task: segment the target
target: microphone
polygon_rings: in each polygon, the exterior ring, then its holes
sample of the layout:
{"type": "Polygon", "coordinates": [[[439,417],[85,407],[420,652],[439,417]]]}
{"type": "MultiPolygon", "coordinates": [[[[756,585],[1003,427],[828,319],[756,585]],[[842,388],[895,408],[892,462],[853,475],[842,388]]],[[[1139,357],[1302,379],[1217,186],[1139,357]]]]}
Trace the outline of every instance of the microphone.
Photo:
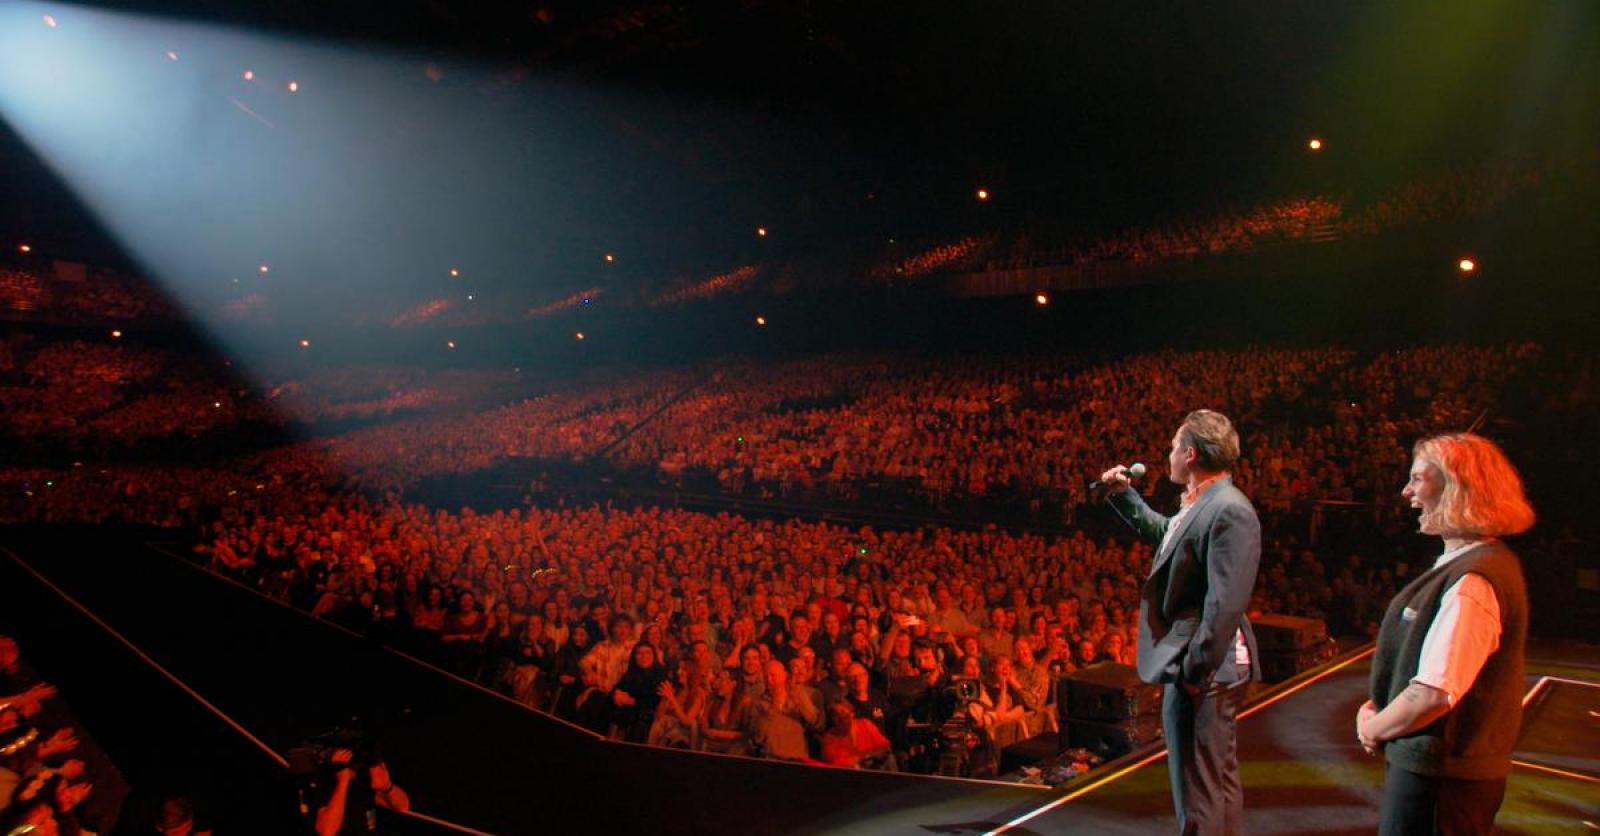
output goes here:
{"type": "MultiPolygon", "coordinates": [[[[1146,474],[1147,470],[1146,466],[1142,463],[1137,462],[1127,467],[1126,473],[1130,480],[1140,479],[1146,474]]],[[[1094,491],[1103,489],[1107,486],[1103,481],[1095,480],[1089,484],[1089,490],[1094,491]]]]}

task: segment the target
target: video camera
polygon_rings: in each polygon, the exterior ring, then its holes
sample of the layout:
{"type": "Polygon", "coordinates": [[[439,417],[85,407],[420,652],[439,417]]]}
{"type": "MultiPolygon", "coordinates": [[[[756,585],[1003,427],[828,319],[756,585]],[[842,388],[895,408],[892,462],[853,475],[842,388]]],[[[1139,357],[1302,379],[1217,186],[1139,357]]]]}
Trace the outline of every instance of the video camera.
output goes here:
{"type": "Polygon", "coordinates": [[[914,724],[908,726],[910,771],[956,777],[969,777],[972,769],[971,752],[981,745],[982,738],[968,706],[981,699],[981,684],[971,678],[954,678],[938,692],[932,722],[926,725],[914,724]]]}
{"type": "Polygon", "coordinates": [[[287,752],[290,774],[296,777],[307,778],[345,768],[358,769],[375,765],[383,761],[381,746],[365,722],[356,717],[329,730],[309,737],[287,752]],[[346,764],[335,764],[332,760],[333,754],[342,748],[352,753],[352,760],[346,764]]]}

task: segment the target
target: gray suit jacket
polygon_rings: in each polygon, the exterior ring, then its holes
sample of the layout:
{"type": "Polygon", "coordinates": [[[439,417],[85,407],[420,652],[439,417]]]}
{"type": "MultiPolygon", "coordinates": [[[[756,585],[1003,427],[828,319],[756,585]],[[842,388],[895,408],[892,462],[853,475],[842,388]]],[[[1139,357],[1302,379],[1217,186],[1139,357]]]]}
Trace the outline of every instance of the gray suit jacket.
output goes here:
{"type": "MultiPolygon", "coordinates": [[[[1198,686],[1239,681],[1238,669],[1232,662],[1235,633],[1242,631],[1251,660],[1251,679],[1260,680],[1259,653],[1246,614],[1260,560],[1260,525],[1252,504],[1225,476],[1207,489],[1183,518],[1180,528],[1158,553],[1142,591],[1137,662],[1140,678],[1150,683],[1186,682],[1198,686]]],[[[1119,495],[1110,495],[1109,502],[1145,541],[1160,544],[1171,520],[1151,509],[1132,488],[1119,495]]]]}

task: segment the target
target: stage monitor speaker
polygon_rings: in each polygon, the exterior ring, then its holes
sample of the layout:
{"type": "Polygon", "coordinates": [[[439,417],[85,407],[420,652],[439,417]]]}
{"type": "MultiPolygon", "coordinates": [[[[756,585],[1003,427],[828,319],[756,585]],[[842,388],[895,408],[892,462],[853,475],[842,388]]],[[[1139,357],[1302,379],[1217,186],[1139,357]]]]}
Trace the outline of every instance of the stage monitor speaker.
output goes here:
{"type": "Polygon", "coordinates": [[[1330,654],[1323,648],[1310,648],[1301,650],[1261,652],[1261,666],[1262,680],[1267,683],[1275,683],[1287,680],[1328,660],[1330,654]]]}
{"type": "Polygon", "coordinates": [[[1067,675],[1062,683],[1065,698],[1060,700],[1063,720],[1085,720],[1103,722],[1115,722],[1134,717],[1158,713],[1161,705],[1162,686],[1143,683],[1132,666],[1111,662],[1102,662],[1084,668],[1067,675]]]}
{"type": "Polygon", "coordinates": [[[1005,747],[1001,753],[1000,773],[1007,774],[1015,772],[1026,766],[1031,766],[1056,757],[1063,751],[1063,742],[1060,735],[1054,731],[1048,731],[1005,747]]]}
{"type": "Polygon", "coordinates": [[[1062,732],[1067,748],[1084,748],[1108,760],[1119,757],[1140,746],[1160,739],[1162,735],[1162,723],[1159,715],[1145,715],[1114,723],[1110,723],[1082,720],[1073,720],[1063,725],[1062,732]]]}
{"type": "Polygon", "coordinates": [[[1328,636],[1325,622],[1315,619],[1273,614],[1265,614],[1250,620],[1261,653],[1288,651],[1299,651],[1322,646],[1327,642],[1328,636]]]}

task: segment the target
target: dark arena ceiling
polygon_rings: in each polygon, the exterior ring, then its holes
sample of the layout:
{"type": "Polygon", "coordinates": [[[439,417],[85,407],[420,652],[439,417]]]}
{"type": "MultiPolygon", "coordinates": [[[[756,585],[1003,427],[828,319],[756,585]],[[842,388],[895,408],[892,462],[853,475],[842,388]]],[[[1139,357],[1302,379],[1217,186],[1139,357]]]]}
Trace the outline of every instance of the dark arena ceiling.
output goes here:
{"type": "MultiPolygon", "coordinates": [[[[208,2],[92,3],[93,8],[250,32],[359,53],[393,53],[399,71],[427,76],[449,95],[542,124],[553,171],[536,206],[480,207],[495,223],[537,207],[525,248],[505,257],[524,268],[498,274],[581,274],[601,252],[625,253],[608,280],[625,282],[723,270],[756,258],[790,257],[895,238],[933,242],[978,231],[1042,228],[1092,235],[1307,193],[1381,191],[1399,180],[1498,157],[1589,155],[1600,120],[1600,8],[1590,3],[1229,2],[1200,4],[873,2],[746,0],[719,2],[208,2]],[[1307,166],[1305,141],[1326,136],[1333,152],[1307,166]],[[759,243],[749,233],[759,225],[774,233],[759,243]],[[973,201],[979,187],[996,199],[973,201]]],[[[13,183],[0,221],[91,257],[117,249],[73,217],[82,210],[7,129],[0,164],[13,183]]],[[[551,286],[584,287],[578,276],[551,286]]]]}

